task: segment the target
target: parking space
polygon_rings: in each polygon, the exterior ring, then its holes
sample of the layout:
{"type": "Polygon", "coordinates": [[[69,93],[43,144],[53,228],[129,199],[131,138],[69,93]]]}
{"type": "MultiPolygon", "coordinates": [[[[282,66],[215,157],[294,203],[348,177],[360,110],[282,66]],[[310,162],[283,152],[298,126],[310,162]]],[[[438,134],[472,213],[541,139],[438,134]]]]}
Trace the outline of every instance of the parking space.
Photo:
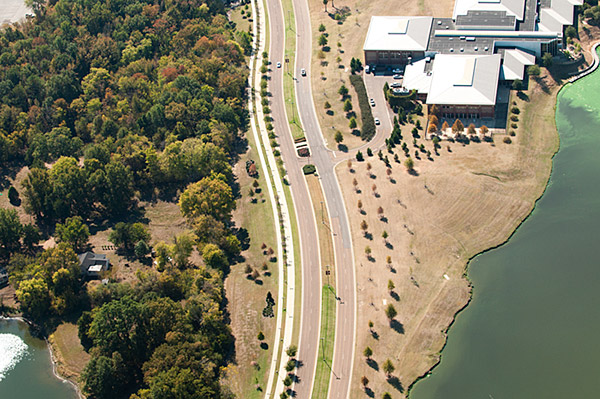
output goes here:
{"type": "Polygon", "coordinates": [[[391,134],[393,123],[393,118],[394,114],[388,105],[384,95],[383,88],[386,82],[390,85],[393,83],[401,83],[402,79],[393,79],[393,71],[376,71],[376,73],[364,74],[365,85],[369,99],[373,99],[372,110],[374,118],[379,118],[380,123],[377,127],[377,133],[391,134]]]}

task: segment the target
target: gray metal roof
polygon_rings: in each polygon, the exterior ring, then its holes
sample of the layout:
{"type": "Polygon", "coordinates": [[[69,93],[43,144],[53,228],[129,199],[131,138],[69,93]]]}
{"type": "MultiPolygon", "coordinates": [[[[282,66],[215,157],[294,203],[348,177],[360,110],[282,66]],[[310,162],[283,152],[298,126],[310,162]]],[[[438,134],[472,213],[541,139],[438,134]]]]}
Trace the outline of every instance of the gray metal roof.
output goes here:
{"type": "Polygon", "coordinates": [[[516,20],[515,16],[507,15],[506,11],[483,11],[469,10],[466,15],[458,15],[456,21],[456,27],[459,29],[485,29],[492,30],[496,29],[505,30],[514,30],[516,26],[516,20]]]}
{"type": "Polygon", "coordinates": [[[467,15],[468,11],[474,11],[478,10],[483,11],[504,11],[509,15],[513,15],[519,20],[523,20],[525,8],[525,0],[455,0],[453,15],[453,17],[456,21],[457,16],[462,15],[467,15]]]}

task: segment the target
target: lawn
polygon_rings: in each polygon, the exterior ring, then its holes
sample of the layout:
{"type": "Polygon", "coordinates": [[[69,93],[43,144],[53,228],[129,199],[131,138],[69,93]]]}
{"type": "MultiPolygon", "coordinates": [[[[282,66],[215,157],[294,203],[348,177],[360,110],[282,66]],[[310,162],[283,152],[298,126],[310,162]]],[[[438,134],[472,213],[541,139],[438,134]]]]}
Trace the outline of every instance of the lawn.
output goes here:
{"type": "Polygon", "coordinates": [[[364,61],[362,48],[365,40],[371,16],[394,15],[434,15],[438,17],[451,17],[454,4],[454,0],[435,1],[431,0],[402,0],[398,1],[388,0],[379,1],[357,0],[342,3],[334,2],[335,8],[328,2],[326,14],[322,0],[309,0],[312,31],[313,52],[312,72],[311,76],[315,106],[320,125],[329,147],[334,149],[336,145],[333,139],[336,130],[342,131],[344,138],[344,143],[350,150],[363,144],[360,138],[352,134],[338,91],[342,84],[349,88],[352,99],[353,108],[357,113],[357,118],[359,122],[358,102],[349,81],[350,61],[353,57],[364,61]],[[329,51],[322,51],[317,41],[321,33],[318,28],[322,23],[325,27],[325,34],[327,35],[329,51]],[[333,11],[340,10],[346,7],[350,13],[342,23],[332,18],[333,11]],[[331,104],[330,115],[323,106],[327,100],[331,104]]]}
{"type": "MultiPolygon", "coordinates": [[[[377,398],[385,391],[393,392],[395,397],[404,397],[409,386],[437,362],[446,338],[445,332],[457,311],[466,304],[470,296],[471,287],[464,275],[467,261],[476,254],[504,242],[531,211],[535,201],[543,192],[551,170],[551,159],[558,146],[558,138],[554,124],[554,105],[557,88],[546,75],[542,79],[549,89],[547,93],[533,81],[526,100],[517,99],[516,106],[521,109],[518,133],[509,145],[502,141],[506,136],[494,136],[494,143],[483,142],[466,144],[442,142],[439,155],[435,154],[432,141],[417,139],[433,154],[430,161],[423,152],[415,162],[415,173],[410,175],[403,164],[405,156],[397,146],[393,151],[399,155],[399,163],[393,160],[394,154],[383,152],[390,158],[391,174],[387,176],[385,164],[375,154],[363,162],[341,163],[336,169],[344,195],[353,237],[356,265],[358,305],[357,346],[351,397],[367,397],[359,382],[363,375],[370,380],[369,386],[377,398]],[[395,366],[394,379],[386,379],[380,365],[389,358],[395,366]],[[384,309],[391,303],[399,313],[391,323],[384,313],[384,309]],[[362,354],[367,345],[373,349],[373,361],[368,364],[362,354]],[[370,320],[375,324],[371,332],[368,326],[370,320]],[[396,287],[388,290],[389,280],[396,287]],[[388,233],[387,241],[382,237],[383,231],[388,233]],[[352,183],[355,178],[357,182],[357,191],[352,183]],[[362,204],[362,213],[358,206],[359,199],[362,204]]],[[[412,156],[415,150],[411,137],[408,145],[412,156]]]]}

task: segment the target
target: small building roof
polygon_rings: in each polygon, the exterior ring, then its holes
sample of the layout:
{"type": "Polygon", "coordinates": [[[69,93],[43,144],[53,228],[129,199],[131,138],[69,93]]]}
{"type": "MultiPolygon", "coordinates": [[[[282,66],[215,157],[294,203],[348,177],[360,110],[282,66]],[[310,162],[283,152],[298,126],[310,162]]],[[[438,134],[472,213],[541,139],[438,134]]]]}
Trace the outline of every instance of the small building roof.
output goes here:
{"type": "Polygon", "coordinates": [[[103,268],[103,265],[93,265],[88,267],[88,272],[92,272],[97,273],[101,272],[103,268]]]}
{"type": "Polygon", "coordinates": [[[495,105],[500,70],[501,54],[485,55],[453,55],[441,54],[436,56],[432,71],[433,75],[426,104],[471,105],[495,105]]]}
{"type": "Polygon", "coordinates": [[[85,273],[91,271],[96,271],[92,269],[94,266],[98,266],[101,268],[97,271],[104,269],[108,269],[110,263],[108,259],[105,254],[97,254],[88,251],[84,253],[78,254],[78,256],[82,273],[85,273]]]}
{"type": "Polygon", "coordinates": [[[525,8],[525,0],[456,0],[454,7],[453,18],[456,22],[458,15],[467,15],[469,11],[505,11],[507,15],[511,15],[521,22],[524,18],[525,8]]]}
{"type": "Polygon", "coordinates": [[[363,50],[368,51],[425,51],[428,45],[429,39],[429,35],[433,21],[432,17],[381,16],[380,16],[372,16],[369,28],[363,50]]]}
{"type": "Polygon", "coordinates": [[[523,80],[526,66],[535,64],[535,56],[519,49],[510,49],[504,51],[503,61],[500,72],[500,80],[523,80]]]}
{"type": "Polygon", "coordinates": [[[428,93],[430,88],[432,79],[431,62],[428,57],[406,66],[403,79],[403,85],[409,90],[417,90],[418,93],[428,93]]]}
{"type": "Polygon", "coordinates": [[[583,0],[551,0],[549,6],[550,7],[542,7],[540,11],[540,21],[538,26],[540,31],[558,32],[562,32],[563,26],[572,25],[574,21],[574,7],[583,4],[583,0]]]}

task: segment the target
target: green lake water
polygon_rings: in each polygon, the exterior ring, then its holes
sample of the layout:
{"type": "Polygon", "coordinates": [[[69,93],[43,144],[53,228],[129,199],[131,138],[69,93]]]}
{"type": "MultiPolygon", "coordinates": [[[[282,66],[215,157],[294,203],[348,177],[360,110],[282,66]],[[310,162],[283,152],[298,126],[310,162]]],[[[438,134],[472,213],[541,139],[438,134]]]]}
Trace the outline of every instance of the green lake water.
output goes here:
{"type": "Polygon", "coordinates": [[[63,382],[53,375],[50,354],[45,341],[32,337],[26,324],[13,319],[0,319],[0,399],[74,399],[79,398],[71,384],[63,382]]]}
{"type": "Polygon", "coordinates": [[[558,96],[556,119],[560,140],[560,149],[553,160],[553,170],[548,187],[532,214],[505,245],[475,258],[469,265],[468,274],[474,285],[473,300],[451,327],[441,362],[430,376],[415,384],[409,399],[535,399],[600,398],[600,343],[598,339],[600,328],[600,102],[600,70],[592,74],[563,89],[558,96]]]}

